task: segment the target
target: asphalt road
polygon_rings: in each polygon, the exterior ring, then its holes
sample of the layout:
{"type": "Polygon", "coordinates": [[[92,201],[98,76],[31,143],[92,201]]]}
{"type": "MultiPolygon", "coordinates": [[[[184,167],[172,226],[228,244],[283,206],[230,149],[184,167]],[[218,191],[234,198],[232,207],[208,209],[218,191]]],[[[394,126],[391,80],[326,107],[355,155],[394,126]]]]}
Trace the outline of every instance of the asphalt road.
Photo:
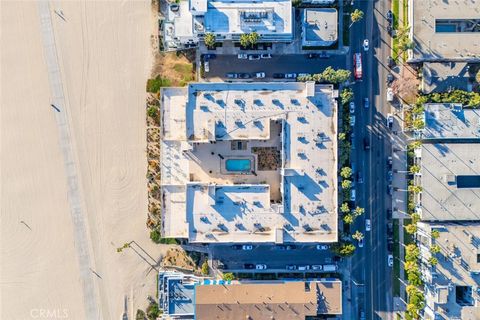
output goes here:
{"type": "Polygon", "coordinates": [[[309,265],[328,264],[332,263],[332,254],[330,250],[317,250],[314,245],[296,245],[296,248],[291,250],[280,250],[277,246],[271,245],[254,245],[253,250],[240,250],[232,249],[232,245],[210,245],[212,260],[219,260],[226,265],[226,270],[236,270],[243,269],[245,263],[258,264],[266,264],[268,268],[282,271],[286,271],[286,265],[309,265]]]}
{"type": "MultiPolygon", "coordinates": [[[[274,73],[318,73],[324,70],[327,66],[331,66],[335,68],[345,68],[345,55],[332,55],[327,59],[309,59],[304,55],[273,55],[271,59],[249,60],[239,59],[235,56],[229,55],[217,55],[216,58],[210,60],[209,65],[210,72],[204,74],[206,79],[215,78],[225,78],[226,74],[231,72],[236,73],[247,73],[266,72],[266,78],[271,78],[274,73]]],[[[254,79],[258,81],[265,81],[265,79],[254,79]]]]}
{"type": "Polygon", "coordinates": [[[387,22],[385,15],[390,7],[390,1],[356,1],[355,6],[365,13],[365,18],[351,27],[351,55],[356,52],[362,52],[363,58],[363,81],[358,81],[353,87],[357,107],[355,132],[356,146],[353,158],[356,163],[357,170],[361,170],[364,178],[364,184],[357,184],[358,205],[365,207],[365,215],[357,220],[352,230],[358,229],[365,234],[364,245],[352,259],[352,278],[356,284],[351,284],[364,287],[358,292],[365,292],[356,299],[354,314],[358,314],[361,310],[365,310],[367,319],[393,319],[392,308],[392,268],[388,267],[387,260],[386,210],[391,201],[386,192],[387,187],[386,178],[387,171],[386,164],[386,159],[391,151],[390,138],[390,133],[385,124],[386,115],[390,112],[390,106],[386,101],[386,62],[390,49],[390,39],[386,30],[387,22]],[[370,47],[369,52],[363,52],[362,43],[365,38],[369,39],[370,47]],[[365,222],[367,218],[371,220],[372,228],[371,232],[365,232],[365,222]],[[363,145],[364,136],[370,141],[371,150],[364,150],[363,145]],[[367,96],[370,101],[370,109],[363,109],[363,100],[367,96]]]}

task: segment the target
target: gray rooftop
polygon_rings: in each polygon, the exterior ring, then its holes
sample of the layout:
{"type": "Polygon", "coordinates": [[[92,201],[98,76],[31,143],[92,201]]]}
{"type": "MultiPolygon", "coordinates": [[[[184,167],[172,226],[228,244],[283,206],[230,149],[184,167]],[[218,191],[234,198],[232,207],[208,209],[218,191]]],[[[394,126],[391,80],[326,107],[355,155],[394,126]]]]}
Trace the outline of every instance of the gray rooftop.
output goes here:
{"type": "Polygon", "coordinates": [[[476,306],[475,300],[480,300],[480,296],[476,290],[480,285],[480,263],[479,259],[480,249],[480,222],[462,223],[426,223],[420,222],[418,226],[418,236],[421,242],[422,259],[425,263],[423,272],[426,282],[426,314],[436,313],[444,319],[451,319],[474,320],[480,319],[480,307],[476,306]],[[438,245],[441,250],[436,256],[438,263],[435,267],[430,267],[427,261],[431,254],[429,250],[432,244],[438,245]],[[457,287],[471,287],[464,296],[457,293],[457,287]],[[440,235],[437,239],[431,239],[431,230],[438,230],[440,235]]]}
{"type": "Polygon", "coordinates": [[[421,194],[421,219],[435,221],[435,220],[442,221],[480,220],[480,185],[478,180],[480,179],[480,144],[468,143],[423,143],[421,150],[421,183],[423,190],[421,194]]]}
{"type": "Polygon", "coordinates": [[[467,139],[480,139],[480,110],[476,109],[469,109],[463,108],[458,104],[425,104],[425,128],[423,131],[423,139],[458,139],[462,138],[467,139]]]}
{"type": "Polygon", "coordinates": [[[461,31],[466,31],[472,28],[468,20],[480,19],[480,0],[445,1],[439,0],[410,1],[409,11],[409,20],[413,29],[415,47],[412,57],[414,61],[432,61],[449,59],[460,60],[467,60],[476,61],[480,60],[480,34],[477,27],[477,32],[458,32],[461,31]],[[455,19],[464,21],[454,23],[455,19]],[[438,21],[438,19],[451,20],[449,21],[438,21]]]}
{"type": "Polygon", "coordinates": [[[422,74],[423,72],[422,83],[422,89],[423,93],[427,94],[435,92],[443,92],[455,89],[467,91],[472,91],[472,85],[469,80],[470,77],[468,64],[464,62],[429,62],[423,64],[422,74]]]}
{"type": "Polygon", "coordinates": [[[338,22],[338,13],[336,9],[332,8],[308,8],[303,10],[303,31],[302,44],[305,46],[330,46],[336,42],[338,38],[338,30],[337,26],[338,22]]]}

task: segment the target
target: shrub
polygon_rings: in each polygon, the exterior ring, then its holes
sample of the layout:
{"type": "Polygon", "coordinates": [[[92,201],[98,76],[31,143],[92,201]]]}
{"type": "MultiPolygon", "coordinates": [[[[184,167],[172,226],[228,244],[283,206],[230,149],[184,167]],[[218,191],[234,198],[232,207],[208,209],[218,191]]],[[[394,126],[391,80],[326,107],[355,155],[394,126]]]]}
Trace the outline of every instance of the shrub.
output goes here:
{"type": "Polygon", "coordinates": [[[341,242],[334,244],[332,247],[332,251],[338,255],[342,256],[343,257],[348,257],[354,254],[356,247],[350,242],[341,242]]]}
{"type": "Polygon", "coordinates": [[[405,229],[408,234],[415,234],[413,233],[417,232],[417,225],[412,223],[410,224],[405,226],[405,229]]]}
{"type": "Polygon", "coordinates": [[[235,279],[234,275],[232,274],[234,273],[227,273],[223,274],[223,275],[222,279],[226,281],[231,281],[235,279]]]}
{"type": "Polygon", "coordinates": [[[146,315],[144,311],[139,309],[137,309],[136,315],[135,319],[138,320],[144,320],[146,319],[146,315]]]}
{"type": "Polygon", "coordinates": [[[160,231],[156,229],[155,229],[150,232],[150,238],[154,243],[159,244],[178,244],[177,240],[174,238],[162,238],[161,235],[160,231]]]}
{"type": "Polygon", "coordinates": [[[348,88],[344,88],[346,89],[343,89],[340,95],[341,101],[341,103],[345,105],[346,104],[353,100],[354,95],[352,89],[348,88]]]}
{"type": "Polygon", "coordinates": [[[153,320],[157,319],[160,315],[161,313],[159,309],[158,304],[155,302],[151,302],[147,308],[146,312],[149,320],[153,320]]]}
{"type": "Polygon", "coordinates": [[[431,232],[431,236],[433,239],[437,239],[440,235],[440,232],[437,230],[432,230],[431,232]]]}
{"type": "Polygon", "coordinates": [[[154,106],[149,106],[147,110],[147,115],[152,118],[156,118],[158,114],[158,107],[154,106]]]}
{"type": "Polygon", "coordinates": [[[166,87],[171,86],[171,82],[169,79],[160,77],[160,76],[155,77],[157,78],[149,79],[147,80],[146,91],[152,93],[158,93],[161,87],[166,87]]]}
{"type": "Polygon", "coordinates": [[[441,250],[440,246],[436,244],[434,244],[430,247],[430,251],[432,254],[436,254],[440,252],[441,250]]]}
{"type": "Polygon", "coordinates": [[[206,262],[205,260],[201,267],[201,273],[206,276],[207,275],[209,274],[209,268],[207,260],[206,262]]]}

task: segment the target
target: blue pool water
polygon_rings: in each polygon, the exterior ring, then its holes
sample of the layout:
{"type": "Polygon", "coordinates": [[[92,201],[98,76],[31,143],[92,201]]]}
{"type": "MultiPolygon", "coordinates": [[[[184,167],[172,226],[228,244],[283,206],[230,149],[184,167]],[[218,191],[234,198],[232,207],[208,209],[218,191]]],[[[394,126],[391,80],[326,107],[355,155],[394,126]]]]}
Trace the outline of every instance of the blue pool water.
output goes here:
{"type": "Polygon", "coordinates": [[[452,24],[436,24],[435,29],[436,32],[455,32],[456,30],[456,26],[452,24]]]}
{"type": "Polygon", "coordinates": [[[227,171],[238,172],[247,172],[251,170],[251,160],[247,159],[227,159],[225,164],[226,168],[227,171]]]}

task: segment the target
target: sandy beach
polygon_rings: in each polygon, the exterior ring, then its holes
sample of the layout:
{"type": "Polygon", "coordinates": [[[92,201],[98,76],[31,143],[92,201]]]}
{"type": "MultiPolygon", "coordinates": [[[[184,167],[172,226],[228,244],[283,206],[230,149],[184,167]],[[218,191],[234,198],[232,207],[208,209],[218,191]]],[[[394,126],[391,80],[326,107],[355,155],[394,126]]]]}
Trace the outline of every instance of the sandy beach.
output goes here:
{"type": "Polygon", "coordinates": [[[146,308],[146,294],[154,294],[155,274],[149,265],[159,259],[162,250],[150,241],[145,224],[147,210],[145,136],[145,82],[149,75],[152,62],[150,35],[155,32],[155,15],[152,11],[150,1],[58,1],[41,4],[34,2],[2,1],[1,6],[1,198],[1,261],[0,280],[1,286],[0,319],[35,319],[42,318],[83,319],[121,319],[124,313],[131,320],[137,308],[146,308]],[[130,241],[135,241],[131,248],[118,253],[117,248],[130,241]]]}

